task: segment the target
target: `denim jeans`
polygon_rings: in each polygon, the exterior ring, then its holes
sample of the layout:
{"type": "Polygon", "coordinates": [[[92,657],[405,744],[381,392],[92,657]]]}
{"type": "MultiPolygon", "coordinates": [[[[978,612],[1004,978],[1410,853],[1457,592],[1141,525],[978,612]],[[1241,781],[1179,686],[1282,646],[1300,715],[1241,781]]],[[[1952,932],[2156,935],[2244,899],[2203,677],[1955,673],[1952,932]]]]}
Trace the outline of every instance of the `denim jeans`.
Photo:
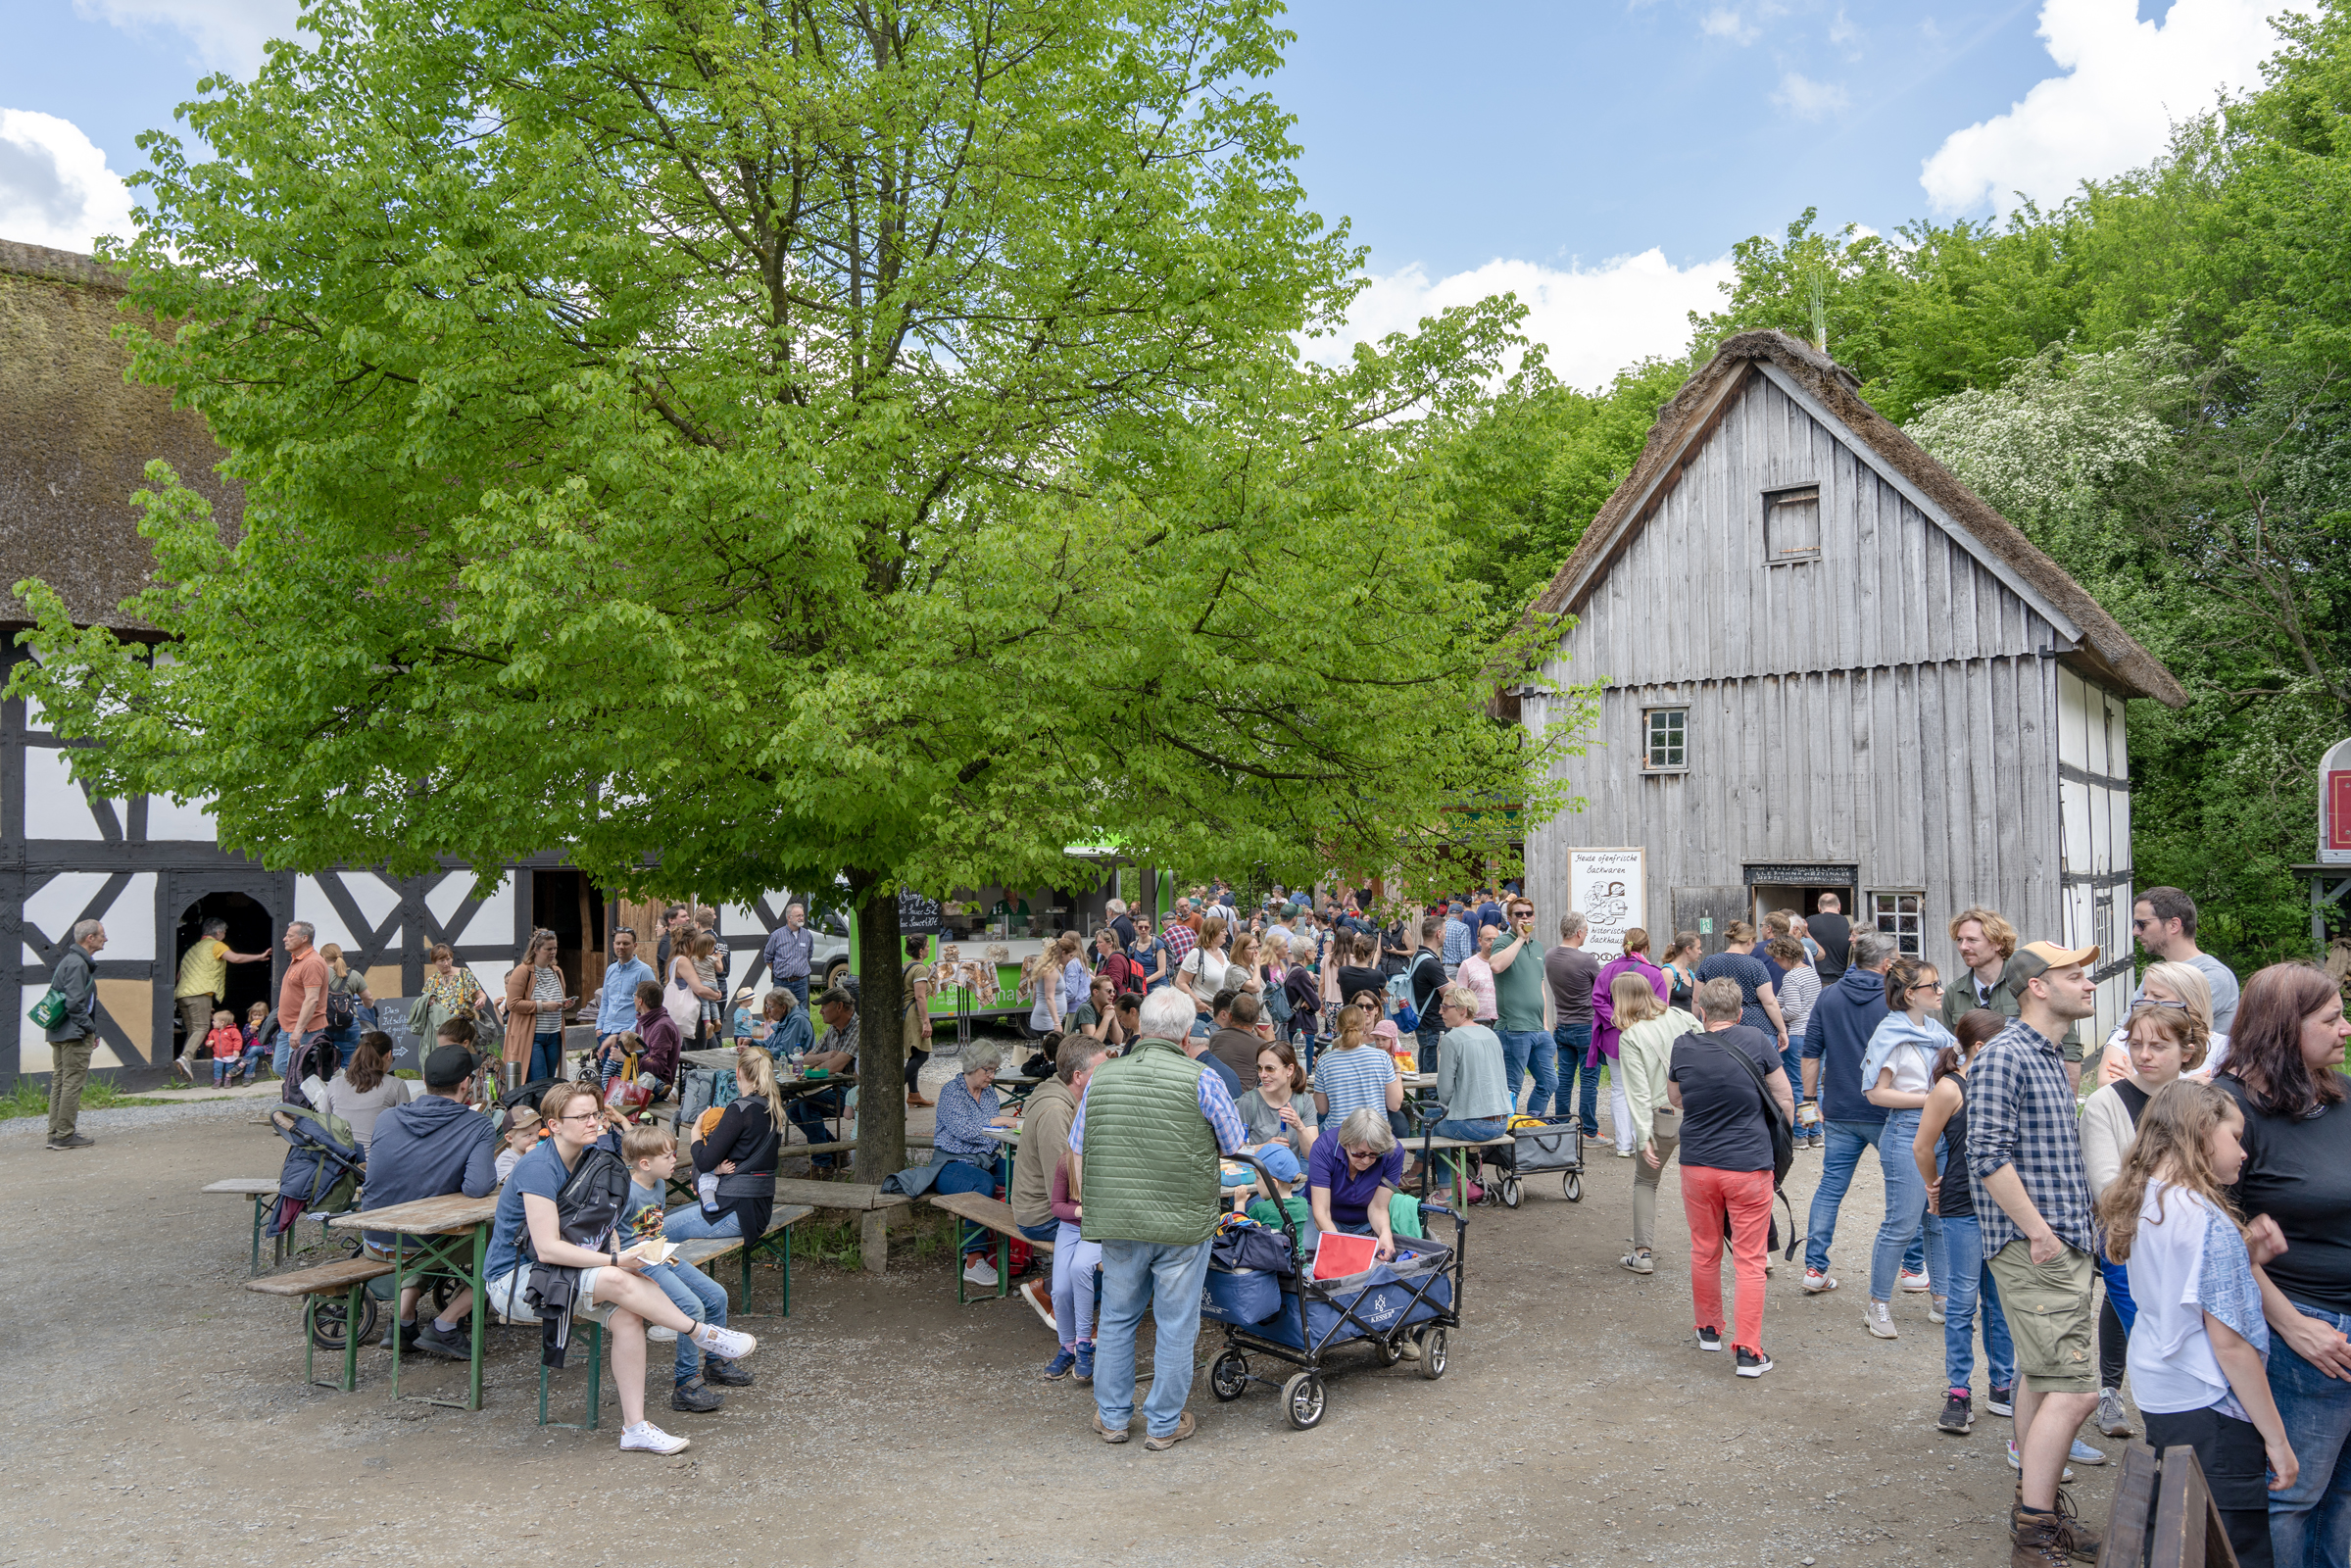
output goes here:
{"type": "Polygon", "coordinates": [[[1152,1312],[1156,1331],[1152,1388],[1143,1406],[1150,1435],[1172,1435],[1179,1423],[1193,1384],[1202,1293],[1210,1255],[1209,1241],[1186,1246],[1113,1240],[1102,1242],[1102,1295],[1098,1332],[1095,1393],[1101,1424],[1113,1432],[1127,1430],[1134,1415],[1137,1331],[1146,1308],[1152,1312]]]}
{"type": "Polygon", "coordinates": [[[1082,1240],[1079,1225],[1057,1221],[1051,1292],[1056,1328],[1062,1348],[1073,1349],[1082,1345],[1091,1346],[1095,1337],[1096,1270],[1102,1259],[1102,1245],[1082,1240]]]}
{"type": "MultiPolygon", "coordinates": [[[[981,1166],[964,1156],[950,1155],[942,1162],[934,1153],[934,1163],[940,1167],[931,1191],[938,1195],[976,1193],[985,1197],[995,1197],[998,1183],[995,1168],[981,1166]]],[[[992,1255],[994,1251],[994,1233],[967,1220],[958,1221],[958,1256],[979,1252],[992,1255]]]]}
{"type": "MultiPolygon", "coordinates": [[[[809,1144],[833,1141],[826,1117],[839,1112],[845,1102],[845,1089],[824,1089],[788,1102],[785,1106],[786,1121],[800,1130],[809,1144]]],[[[834,1155],[812,1156],[818,1169],[828,1169],[834,1164],[834,1155]]]]}
{"type": "MultiPolygon", "coordinates": [[[[2297,1354],[2280,1335],[2273,1334],[2268,1365],[2269,1380],[2288,1442],[2299,1461],[2300,1475],[2292,1488],[2269,1494],[2270,1526],[2277,1568],[2341,1568],[2351,1557],[2351,1463],[2345,1462],[2344,1451],[2351,1435],[2351,1382],[2327,1377],[2297,1354]]],[[[2351,1318],[2295,1302],[2298,1312],[2345,1332],[2351,1332],[2351,1318]]]]}
{"type": "MultiPolygon", "coordinates": [[[[1838,1211],[1864,1149],[1878,1146],[1884,1123],[1832,1121],[1822,1123],[1827,1139],[1822,1174],[1808,1215],[1805,1259],[1807,1271],[1826,1272],[1838,1211]]],[[[1926,1266],[1923,1232],[1915,1234],[1901,1259],[1903,1266],[1917,1272],[1926,1266]]]]}
{"type": "Polygon", "coordinates": [[[2014,1350],[1995,1284],[1984,1256],[1981,1224],[1975,1215],[1941,1218],[1942,1261],[1935,1277],[1935,1288],[1945,1294],[1945,1357],[1948,1388],[1970,1389],[1974,1365],[1974,1347],[1979,1311],[1991,1389],[2012,1389],[2015,1382],[2014,1350]]]}
{"type": "Polygon", "coordinates": [[[1525,1114],[1542,1117],[1555,1101],[1558,1084],[1556,1042],[1550,1034],[1537,1030],[1503,1032],[1499,1036],[1504,1054],[1505,1084],[1513,1104],[1517,1102],[1522,1073],[1531,1072],[1533,1086],[1525,1114]]]}
{"type": "MultiPolygon", "coordinates": [[[[655,1282],[677,1307],[698,1324],[705,1322],[724,1326],[727,1319],[727,1297],[724,1289],[692,1264],[676,1261],[645,1269],[645,1276],[655,1282]]],[[[677,1336],[673,1380],[682,1385],[701,1371],[701,1353],[688,1333],[677,1336]]]]}
{"type": "MultiPolygon", "coordinates": [[[[1801,1031],[1791,1031],[1788,1048],[1782,1054],[1782,1062],[1791,1090],[1793,1105],[1800,1108],[1806,1100],[1803,1090],[1803,1075],[1801,1069],[1801,1057],[1802,1038],[1801,1031]]],[[[1799,1127],[1796,1131],[1799,1138],[1805,1136],[1805,1130],[1799,1127]]],[[[1811,1097],[1817,1102],[1818,1096],[1811,1097]]]]}
{"type": "MultiPolygon", "coordinates": [[[[1478,1141],[1495,1138],[1505,1129],[1507,1118],[1447,1118],[1436,1122],[1431,1131],[1435,1137],[1478,1141]]],[[[1469,1165],[1472,1151],[1433,1151],[1434,1163],[1449,1172],[1457,1167],[1463,1167],[1465,1179],[1474,1178],[1474,1167],[1469,1165]]]]}
{"type": "Polygon", "coordinates": [[[809,976],[802,976],[775,980],[774,985],[790,992],[796,999],[801,1009],[805,1010],[808,1004],[809,985],[809,976]]]}
{"type": "Polygon", "coordinates": [[[741,1235],[741,1218],[737,1211],[728,1209],[714,1219],[708,1217],[697,1202],[669,1213],[663,1227],[663,1239],[671,1241],[737,1238],[741,1235]]]}
{"type": "Polygon", "coordinates": [[[1584,1065],[1592,1045],[1592,1027],[1590,1023],[1557,1023],[1553,1032],[1557,1057],[1554,1114],[1566,1114],[1573,1108],[1580,1116],[1582,1131],[1587,1138],[1597,1136],[1597,1098],[1601,1068],[1600,1064],[1584,1065]]]}
{"type": "MultiPolygon", "coordinates": [[[[1940,1247],[1939,1219],[1926,1213],[1926,1189],[1911,1150],[1922,1115],[1916,1107],[1891,1110],[1882,1127],[1878,1150],[1886,1190],[1886,1214],[1872,1251],[1870,1293],[1873,1299],[1890,1301],[1905,1251],[1916,1251],[1923,1231],[1935,1239],[1928,1245],[1940,1247]]],[[[1941,1291],[1944,1282],[1935,1276],[1934,1287],[1941,1291]]]]}
{"type": "MultiPolygon", "coordinates": [[[[283,1079],[287,1074],[297,1053],[297,1039],[288,1032],[280,1029],[272,1056],[272,1067],[276,1076],[283,1079]]],[[[325,1030],[313,1030],[299,1036],[299,1048],[305,1053],[325,1035],[325,1030]]]]}
{"type": "Polygon", "coordinates": [[[1442,1023],[1432,1019],[1422,1023],[1416,1032],[1417,1049],[1415,1054],[1415,1063],[1420,1072],[1434,1073],[1437,1069],[1439,1043],[1444,1033],[1442,1023]]]}
{"type": "Polygon", "coordinates": [[[559,1032],[534,1034],[530,1058],[525,1083],[532,1083],[563,1077],[563,1035],[559,1032]]]}

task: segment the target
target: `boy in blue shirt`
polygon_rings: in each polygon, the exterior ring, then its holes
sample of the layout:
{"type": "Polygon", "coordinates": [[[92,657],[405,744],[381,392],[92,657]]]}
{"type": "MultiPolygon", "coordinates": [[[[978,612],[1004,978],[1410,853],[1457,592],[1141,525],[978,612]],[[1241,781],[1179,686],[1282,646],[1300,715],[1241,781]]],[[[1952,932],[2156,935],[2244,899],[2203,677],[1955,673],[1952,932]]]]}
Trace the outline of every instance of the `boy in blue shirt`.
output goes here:
{"type": "MultiPolygon", "coordinates": [[[[666,1183],[678,1160],[674,1136],[656,1125],[632,1126],[623,1137],[622,1155],[631,1173],[631,1186],[614,1244],[620,1250],[662,1240],[666,1183]]],[[[691,1338],[658,1325],[648,1325],[648,1340],[673,1339],[677,1345],[671,1409],[703,1414],[722,1408],[723,1397],[707,1385],[750,1386],[755,1376],[727,1358],[698,1350],[691,1338]]],[[[691,1263],[677,1260],[649,1266],[643,1271],[688,1318],[724,1327],[727,1316],[726,1291],[691,1263]]]]}

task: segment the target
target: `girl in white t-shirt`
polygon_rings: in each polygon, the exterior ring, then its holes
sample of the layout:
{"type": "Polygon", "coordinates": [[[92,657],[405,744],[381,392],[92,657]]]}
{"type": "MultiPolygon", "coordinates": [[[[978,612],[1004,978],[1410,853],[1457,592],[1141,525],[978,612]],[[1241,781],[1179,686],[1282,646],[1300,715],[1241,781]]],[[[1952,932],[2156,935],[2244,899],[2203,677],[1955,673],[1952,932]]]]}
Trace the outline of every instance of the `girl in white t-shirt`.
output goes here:
{"type": "Polygon", "coordinates": [[[1197,1016],[1204,1019],[1212,1016],[1213,1000],[1226,984],[1230,961],[1225,951],[1227,928],[1221,917],[1212,915],[1203,919],[1197,947],[1183,959],[1174,983],[1194,1000],[1197,1016]]]}
{"type": "Polygon", "coordinates": [[[2268,1228],[2249,1235],[2239,1224],[2224,1193],[2244,1166],[2242,1112],[2223,1091],[2182,1077],[2164,1086],[2146,1102],[2120,1174],[2098,1200],[2108,1256],[2127,1264],[2134,1311],[2128,1368],[2150,1446],[2192,1446],[2241,1568],[2272,1568],[2266,1494],[2292,1486],[2299,1464],[2287,1439],[2265,1371],[2269,1335],[2254,1268],[2283,1249],[2268,1228]]]}

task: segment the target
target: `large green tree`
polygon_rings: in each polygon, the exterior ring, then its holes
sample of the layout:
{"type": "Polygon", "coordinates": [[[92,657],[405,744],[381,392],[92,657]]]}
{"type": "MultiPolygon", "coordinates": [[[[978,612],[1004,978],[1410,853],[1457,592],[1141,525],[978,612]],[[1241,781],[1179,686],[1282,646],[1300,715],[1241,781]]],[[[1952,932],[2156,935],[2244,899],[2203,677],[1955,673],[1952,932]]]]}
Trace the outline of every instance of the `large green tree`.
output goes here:
{"type": "Polygon", "coordinates": [[[1487,697],[1524,659],[1487,643],[1488,608],[1436,515],[1413,424],[1457,416],[1510,344],[1506,307],[1456,312],[1328,371],[1300,365],[1295,338],[1337,322],[1359,258],[1303,206],[1284,115],[1257,89],[1287,38],[1255,0],[322,0],[305,14],[316,47],[275,46],[255,81],[211,80],[184,115],[212,154],[153,135],[140,232],[109,256],[165,333],[126,324],[136,368],[208,417],[248,499],[242,539],[223,548],[196,496],[160,472],[147,515],[157,576],[133,608],[171,639],[167,660],[73,627],[37,583],[39,666],[20,666],[61,732],[104,741],[74,760],[94,788],[212,799],[223,842],[276,864],[498,862],[558,846],[607,884],[729,896],[849,879],[865,959],[859,1174],[869,1181],[904,1162],[896,890],[1054,881],[1065,846],[1115,837],[1155,863],[1260,867],[1289,878],[1405,865],[1444,853],[1441,808],[1471,792],[1510,790],[1539,817],[1555,802],[1542,745],[1484,716],[1487,697]]]}

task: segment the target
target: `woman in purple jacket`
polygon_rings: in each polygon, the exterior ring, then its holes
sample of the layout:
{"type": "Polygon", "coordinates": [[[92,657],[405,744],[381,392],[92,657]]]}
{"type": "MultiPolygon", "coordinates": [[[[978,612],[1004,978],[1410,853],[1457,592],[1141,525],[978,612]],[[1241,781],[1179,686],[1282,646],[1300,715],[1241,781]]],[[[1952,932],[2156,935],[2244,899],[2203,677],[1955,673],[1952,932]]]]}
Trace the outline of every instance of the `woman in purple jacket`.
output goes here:
{"type": "MultiPolygon", "coordinates": [[[[1617,975],[1637,972],[1652,986],[1662,1006],[1669,1002],[1669,982],[1663,971],[1646,957],[1650,941],[1644,928],[1631,927],[1624,933],[1623,955],[1600,967],[1592,993],[1593,1022],[1592,1044],[1587,1065],[1594,1065],[1603,1058],[1612,1064],[1617,1061],[1621,1030],[1614,1020],[1610,992],[1617,975]]],[[[1611,1127],[1617,1157],[1633,1157],[1633,1122],[1621,1076],[1612,1065],[1609,1074],[1611,1127]]]]}

